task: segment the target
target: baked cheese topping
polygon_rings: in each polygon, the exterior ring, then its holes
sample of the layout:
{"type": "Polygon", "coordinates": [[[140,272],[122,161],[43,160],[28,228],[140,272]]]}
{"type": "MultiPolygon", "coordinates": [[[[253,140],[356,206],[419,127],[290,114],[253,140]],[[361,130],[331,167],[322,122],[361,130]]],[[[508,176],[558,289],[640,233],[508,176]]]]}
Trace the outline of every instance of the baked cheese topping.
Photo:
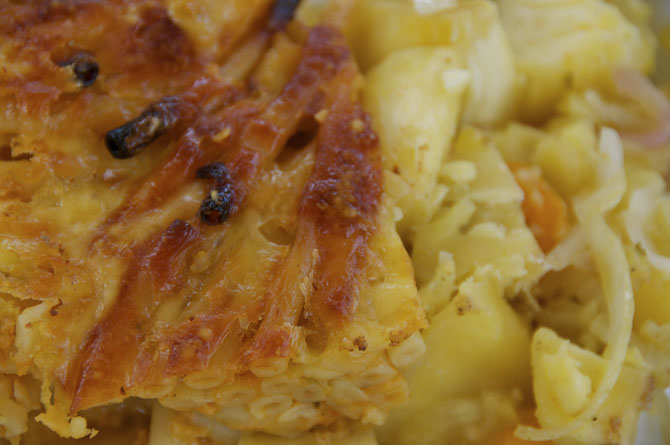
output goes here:
{"type": "Polygon", "coordinates": [[[177,2],[35,2],[5,7],[0,22],[3,60],[12,60],[0,73],[2,106],[0,144],[7,159],[0,163],[0,293],[2,327],[0,369],[39,380],[45,412],[37,419],[63,436],[80,437],[91,432],[78,412],[133,397],[158,400],[167,407],[200,413],[236,429],[291,433],[353,421],[380,425],[391,407],[406,399],[407,389],[398,367],[410,364],[420,346],[403,346],[425,323],[410,262],[396,231],[384,194],[379,144],[370,119],[358,102],[360,76],[335,21],[311,28],[290,20],[295,2],[229,2],[207,17],[225,34],[205,42],[207,26],[177,2]]]}

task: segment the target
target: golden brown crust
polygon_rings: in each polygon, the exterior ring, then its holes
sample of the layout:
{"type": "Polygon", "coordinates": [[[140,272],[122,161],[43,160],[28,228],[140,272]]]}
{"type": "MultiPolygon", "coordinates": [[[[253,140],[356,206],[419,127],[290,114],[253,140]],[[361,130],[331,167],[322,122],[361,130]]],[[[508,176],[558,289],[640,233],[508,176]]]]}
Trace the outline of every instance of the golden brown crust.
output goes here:
{"type": "MultiPolygon", "coordinates": [[[[69,405],[69,414],[130,397],[162,397],[199,372],[215,372],[217,382],[258,382],[279,359],[318,363],[326,349],[334,362],[354,350],[368,354],[357,366],[383,361],[389,333],[402,331],[406,338],[425,324],[415,292],[397,305],[398,318],[371,325],[370,303],[358,304],[387,266],[380,249],[402,252],[397,235],[389,235],[389,213],[381,233],[382,179],[378,142],[369,118],[357,102],[357,70],[342,35],[329,25],[307,30],[297,24],[293,36],[280,30],[287,10],[258,1],[241,21],[247,28],[235,31],[236,42],[222,35],[217,55],[196,46],[162,2],[118,2],[43,2],[5,7],[3,35],[12,57],[23,44],[32,58],[18,58],[28,68],[5,73],[0,95],[7,104],[8,130],[0,129],[0,144],[11,143],[11,156],[25,148],[31,161],[11,161],[0,166],[18,172],[20,180],[0,182],[5,212],[0,218],[0,240],[16,239],[12,252],[26,260],[0,278],[0,290],[16,298],[43,301],[49,307],[36,335],[26,326],[33,344],[16,356],[22,372],[32,370],[56,378],[56,406],[69,405]],[[231,61],[257,57],[238,79],[220,76],[218,57],[229,52],[231,61]],[[275,69],[283,50],[288,64],[299,54],[296,66],[280,67],[287,81],[278,91],[263,69],[275,69]],[[75,75],[71,60],[99,66],[95,79],[75,75]],[[227,207],[214,218],[203,217],[201,202],[220,203],[224,193],[227,207]],[[55,198],[66,211],[50,220],[41,204],[55,198]],[[134,147],[116,160],[109,153],[127,142],[134,147]],[[87,207],[67,201],[70,196],[84,196],[87,207]],[[243,53],[260,42],[268,51],[243,53]],[[264,234],[265,227],[282,232],[277,236],[264,234]],[[110,143],[109,131],[124,128],[110,143]],[[72,47],[86,55],[72,59],[72,47]],[[351,346],[352,339],[361,337],[358,349],[351,346]],[[356,333],[348,340],[343,331],[356,333]]],[[[404,251],[398,275],[413,281],[404,251]]],[[[317,422],[337,422],[320,416],[298,428],[305,429],[317,422]]]]}
{"type": "MultiPolygon", "coordinates": [[[[223,160],[235,182],[235,208],[241,208],[262,169],[276,157],[300,119],[317,102],[330,111],[317,137],[314,169],[305,189],[298,214],[296,239],[261,300],[252,302],[252,311],[260,305],[263,314],[257,332],[241,349],[242,370],[255,360],[289,356],[291,352],[290,332],[285,326],[295,326],[303,309],[303,317],[325,332],[347,318],[355,308],[358,281],[365,258],[368,237],[374,231],[381,190],[381,170],[376,137],[371,129],[369,118],[351,99],[351,78],[356,73],[340,35],[330,28],[316,28],[310,33],[299,68],[279,97],[254,116],[240,121],[241,128],[233,127],[225,147],[193,145],[188,128],[177,144],[176,153],[141,181],[138,191],[122,209],[103,225],[102,239],[117,221],[128,222],[174,191],[195,179],[195,168],[210,162],[223,160]],[[301,278],[294,275],[294,265],[310,265],[315,250],[319,257],[314,267],[313,291],[307,305],[297,297],[301,278]],[[323,91],[337,76],[339,80],[329,98],[323,91]],[[356,128],[355,122],[361,122],[364,128],[356,128]]],[[[144,338],[155,329],[147,321],[156,302],[180,291],[179,285],[188,281],[185,259],[191,251],[197,250],[201,232],[226,228],[208,228],[194,217],[187,222],[176,220],[164,231],[132,249],[129,267],[121,285],[121,292],[103,320],[93,328],[75,366],[68,376],[68,385],[74,389],[72,412],[117,398],[120,386],[131,393],[135,384],[151,385],[158,376],[178,375],[203,369],[221,342],[236,311],[229,307],[219,316],[190,320],[168,327],[170,334],[158,340],[158,345],[148,345],[144,338]],[[168,350],[167,355],[156,361],[155,348],[168,350]],[[205,340],[198,334],[204,330],[211,333],[205,340]]],[[[218,115],[228,117],[238,104],[232,104],[218,115]]],[[[211,130],[211,124],[203,128],[196,123],[194,133],[211,130]]],[[[112,242],[102,249],[117,254],[112,242]]],[[[208,122],[217,118],[203,115],[208,122]]]]}

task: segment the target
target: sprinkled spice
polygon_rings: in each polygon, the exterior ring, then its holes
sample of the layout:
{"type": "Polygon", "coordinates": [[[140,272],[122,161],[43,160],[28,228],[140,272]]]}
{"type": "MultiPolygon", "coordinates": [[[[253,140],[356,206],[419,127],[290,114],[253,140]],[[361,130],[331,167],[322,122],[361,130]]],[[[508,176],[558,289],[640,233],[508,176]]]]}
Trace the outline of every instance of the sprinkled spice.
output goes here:
{"type": "Polygon", "coordinates": [[[99,67],[95,59],[92,54],[85,51],[78,51],[67,59],[57,64],[63,67],[71,66],[77,81],[80,85],[86,87],[92,85],[96,80],[99,73],[99,67]]]}

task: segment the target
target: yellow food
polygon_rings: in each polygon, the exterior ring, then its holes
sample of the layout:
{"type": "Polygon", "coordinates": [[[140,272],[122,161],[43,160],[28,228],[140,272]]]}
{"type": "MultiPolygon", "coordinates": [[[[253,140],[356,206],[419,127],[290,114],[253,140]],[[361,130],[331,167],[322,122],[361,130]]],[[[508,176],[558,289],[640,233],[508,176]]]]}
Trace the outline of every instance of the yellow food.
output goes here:
{"type": "Polygon", "coordinates": [[[550,251],[566,234],[569,226],[567,205],[551,186],[541,177],[541,169],[537,167],[515,164],[510,164],[511,169],[525,196],[522,206],[527,224],[533,232],[538,243],[545,253],[550,251]]]}
{"type": "Polygon", "coordinates": [[[377,444],[634,445],[641,413],[650,409],[661,418],[670,412],[663,393],[670,384],[670,100],[649,78],[656,63],[656,39],[651,29],[652,8],[641,0],[304,0],[114,0],[83,2],[0,2],[0,443],[183,445],[377,444]]]}

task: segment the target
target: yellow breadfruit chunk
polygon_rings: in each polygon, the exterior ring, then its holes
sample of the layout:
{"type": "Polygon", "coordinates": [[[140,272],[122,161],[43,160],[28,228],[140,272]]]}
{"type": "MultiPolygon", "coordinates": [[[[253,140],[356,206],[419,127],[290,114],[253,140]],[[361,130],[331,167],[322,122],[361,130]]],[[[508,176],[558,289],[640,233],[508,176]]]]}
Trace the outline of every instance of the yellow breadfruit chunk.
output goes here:
{"type": "MultiPolygon", "coordinates": [[[[603,357],[581,348],[560,337],[549,328],[541,328],[534,334],[531,348],[533,375],[533,388],[537,405],[536,416],[543,428],[562,427],[585,408],[592,393],[605,372],[606,361],[603,357]]],[[[598,443],[606,438],[613,443],[632,444],[635,436],[637,420],[645,398],[653,387],[648,369],[638,361],[629,361],[624,366],[616,384],[595,416],[586,421],[575,430],[557,441],[557,444],[590,443],[598,443]]],[[[628,355],[633,358],[636,354],[628,355]]]]}
{"type": "Polygon", "coordinates": [[[546,118],[553,108],[553,103],[565,92],[572,88],[583,89],[600,84],[611,72],[613,68],[622,66],[645,72],[653,68],[654,46],[638,27],[632,23],[614,6],[600,0],[500,0],[500,6],[503,23],[513,49],[517,67],[525,81],[524,98],[521,108],[523,119],[537,121],[546,118]]]}
{"type": "MultiPolygon", "coordinates": [[[[502,287],[493,268],[479,269],[477,274],[462,282],[455,297],[448,306],[433,318],[430,326],[424,334],[427,354],[418,362],[409,368],[407,374],[410,387],[410,401],[392,413],[390,418],[381,429],[379,438],[385,443],[412,444],[444,443],[452,437],[442,435],[445,426],[435,421],[435,412],[448,411],[448,402],[465,396],[477,394],[484,390],[522,388],[529,379],[529,335],[527,327],[505,301],[502,287]]],[[[461,410],[467,410],[467,403],[461,403],[461,410]]]]}

